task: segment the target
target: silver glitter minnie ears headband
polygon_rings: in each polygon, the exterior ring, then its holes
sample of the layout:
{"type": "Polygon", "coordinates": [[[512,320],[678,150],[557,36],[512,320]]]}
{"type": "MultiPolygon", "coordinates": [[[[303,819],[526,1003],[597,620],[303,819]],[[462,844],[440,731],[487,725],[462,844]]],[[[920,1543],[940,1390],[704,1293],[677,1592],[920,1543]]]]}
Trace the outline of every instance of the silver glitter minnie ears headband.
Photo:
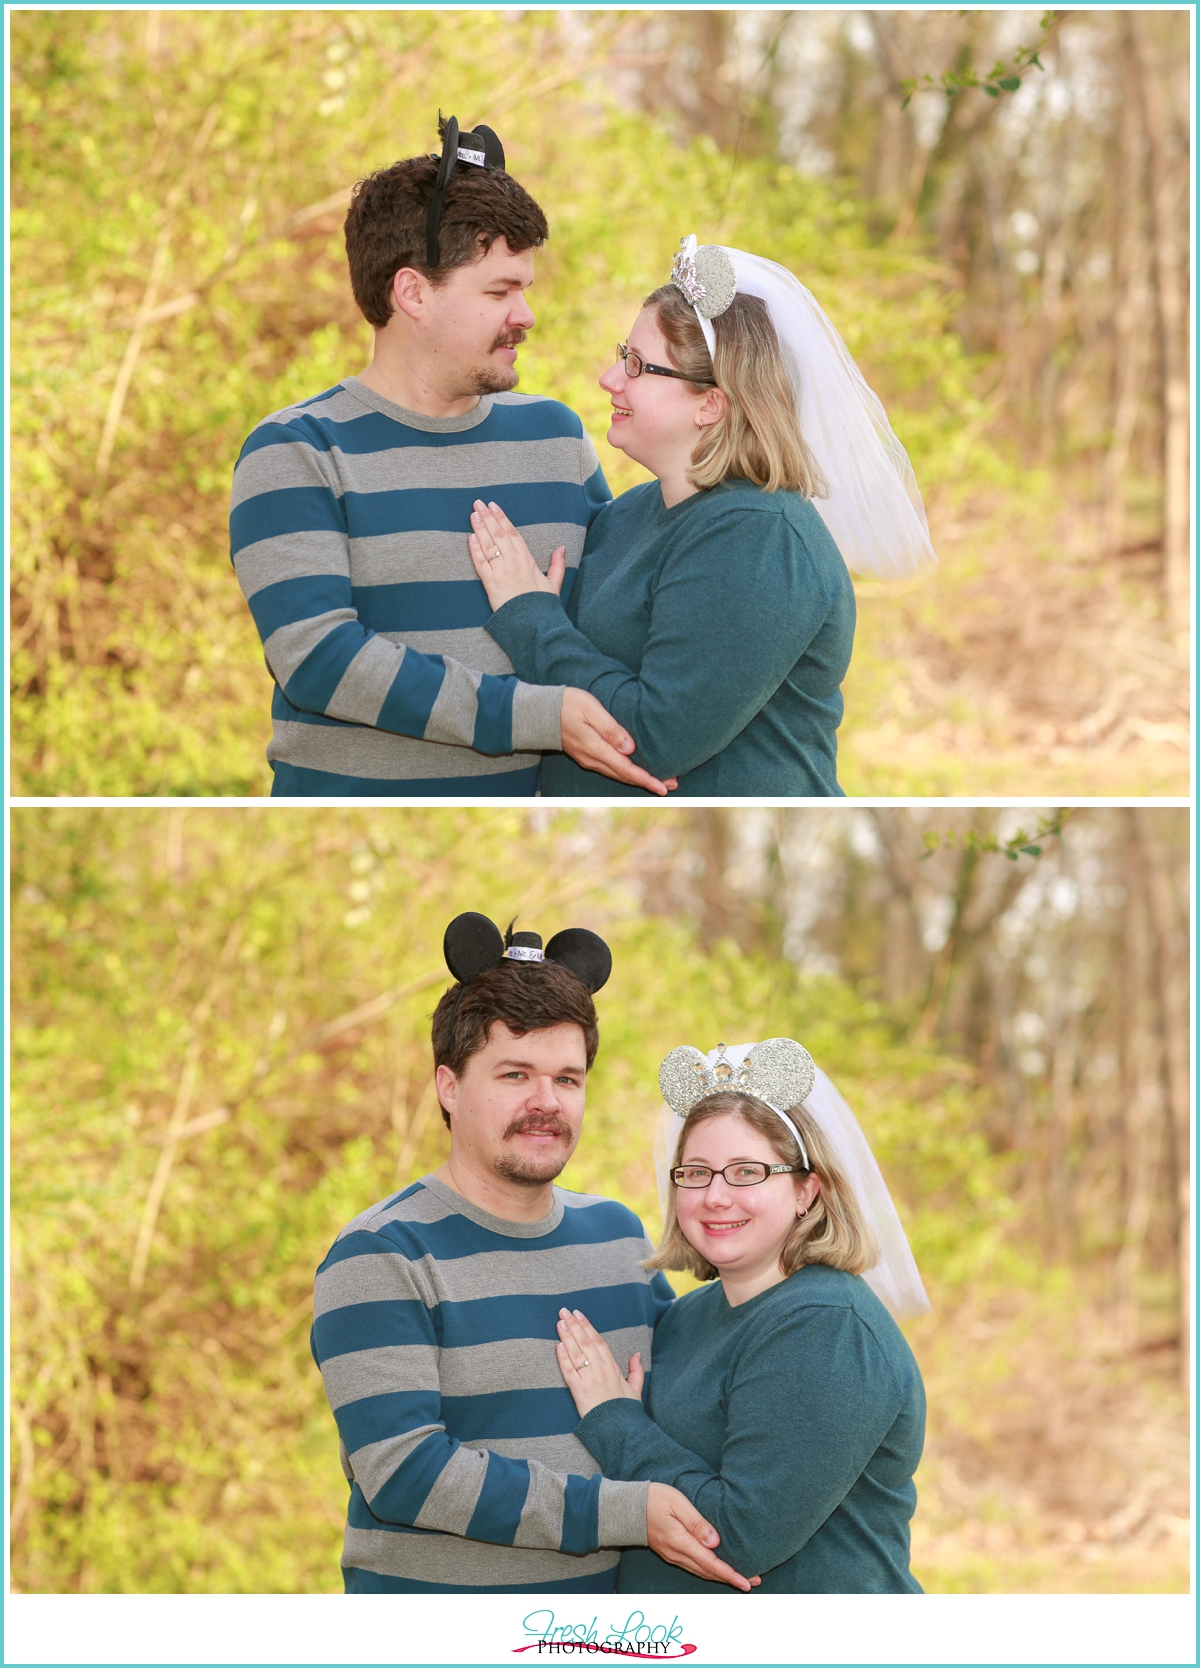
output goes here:
{"type": "Polygon", "coordinates": [[[675,257],[671,274],[671,282],[693,306],[711,356],[715,355],[715,333],[710,320],[728,310],[737,292],[737,281],[732,261],[723,247],[714,245],[698,246],[695,234],[680,239],[680,251],[675,257]]]}
{"type": "Polygon", "coordinates": [[[696,1048],[686,1045],[673,1049],[660,1066],[659,1083],[665,1102],[684,1119],[699,1099],[724,1090],[743,1092],[763,1101],[784,1122],[797,1140],[806,1170],[811,1168],[805,1142],[785,1109],[798,1107],[812,1093],[816,1077],[816,1066],[807,1050],[789,1038],[771,1038],[755,1044],[737,1067],[725,1055],[725,1043],[718,1044],[714,1064],[696,1048]]]}

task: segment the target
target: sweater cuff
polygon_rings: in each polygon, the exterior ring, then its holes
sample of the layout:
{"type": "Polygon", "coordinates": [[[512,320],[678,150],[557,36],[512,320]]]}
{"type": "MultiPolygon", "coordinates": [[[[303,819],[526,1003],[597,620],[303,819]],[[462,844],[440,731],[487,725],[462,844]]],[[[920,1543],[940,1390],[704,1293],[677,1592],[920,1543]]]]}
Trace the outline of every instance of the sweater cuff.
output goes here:
{"type": "Polygon", "coordinates": [[[562,751],[561,711],[565,687],[533,684],[518,682],[514,690],[511,717],[513,752],[562,751]]]}
{"type": "Polygon", "coordinates": [[[561,599],[555,594],[542,591],[534,591],[521,594],[511,599],[494,612],[485,623],[485,629],[513,660],[513,649],[518,653],[535,643],[539,631],[551,625],[562,623],[565,617],[561,599]]]}
{"type": "Polygon", "coordinates": [[[598,1535],[600,1548],[620,1546],[648,1546],[648,1498],[649,1482],[619,1482],[603,1479],[600,1483],[598,1505],[598,1535]]]}

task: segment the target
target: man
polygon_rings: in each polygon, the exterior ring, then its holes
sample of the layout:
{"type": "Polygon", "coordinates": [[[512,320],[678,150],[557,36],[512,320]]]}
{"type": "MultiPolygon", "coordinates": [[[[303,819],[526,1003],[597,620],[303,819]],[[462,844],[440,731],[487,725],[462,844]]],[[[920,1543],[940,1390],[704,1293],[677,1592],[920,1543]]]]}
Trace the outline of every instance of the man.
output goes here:
{"type": "MultiPolygon", "coordinates": [[[[556,1362],[559,1311],[581,1307],[622,1361],[638,1350],[649,1363],[652,1328],[673,1294],[661,1273],[651,1278],[639,1264],[650,1248],[636,1216],[614,1201],[562,1191],[552,1185],[580,1139],[586,1075],[598,1048],[597,1020],[585,963],[542,959],[537,935],[519,933],[492,966],[445,991],[432,1018],[437,1090],[450,1135],[450,1156],[439,1170],[361,1214],[342,1232],[316,1275],[312,1345],[339,1428],[343,1467],[351,1486],[342,1568],[347,1591],[613,1591],[620,1545],[646,1545],[693,1573],[748,1589],[748,1584],[713,1554],[717,1535],[680,1492],[661,1484],[606,1481],[574,1432],[577,1416],[556,1362]]],[[[564,939],[595,938],[576,930],[550,941],[547,958],[564,939]]]]}
{"type": "Polygon", "coordinates": [[[478,499],[500,499],[545,569],[554,549],[564,545],[571,583],[591,521],[611,495],[580,419],[556,401],[515,394],[517,347],[535,321],[523,294],[534,278],[533,254],[549,234],[541,208],[504,169],[499,141],[486,128],[461,137],[450,120],[444,155],[402,161],[358,183],[345,224],[346,246],[354,298],[376,333],[372,364],[360,375],[262,420],[245,443],[234,474],[230,550],[275,682],[271,759],[274,795],[513,796],[537,792],[541,751],[563,749],[583,765],[660,792],[667,791],[627,758],[635,742],[587,691],[526,685],[482,626],[490,611],[467,550],[471,508],[478,499]]]}

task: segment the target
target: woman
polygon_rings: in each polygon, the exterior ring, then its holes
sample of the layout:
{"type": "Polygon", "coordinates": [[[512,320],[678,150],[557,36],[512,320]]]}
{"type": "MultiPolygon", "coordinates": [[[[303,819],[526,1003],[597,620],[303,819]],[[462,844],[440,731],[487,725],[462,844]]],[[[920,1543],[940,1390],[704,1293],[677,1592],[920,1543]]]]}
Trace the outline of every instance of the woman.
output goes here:
{"type": "MultiPolygon", "coordinates": [[[[677,1300],[657,1326],[644,1409],[642,1362],[633,1356],[627,1381],[603,1340],[579,1312],[561,1311],[558,1362],[582,1418],[576,1432],[610,1479],[668,1482],[683,1491],[721,1535],[720,1556],[745,1576],[762,1575],[760,1592],[921,1592],[909,1569],[909,1523],[916,1501],[913,1477],[924,1442],[924,1395],[918,1367],[891,1313],[915,1314],[929,1307],[889,1195],[852,1113],[798,1043],[775,1038],[748,1050],[676,1050],[663,1065],[664,1094],[684,1116],[674,1154],[664,1240],[648,1268],[687,1269],[709,1283],[677,1300]]],[[[638,1547],[622,1554],[619,1591],[713,1591],[713,1587],[638,1547]]]]}
{"type": "MultiPolygon", "coordinates": [[[[606,506],[591,527],[576,581],[562,602],[563,556],[557,551],[544,576],[498,505],[478,502],[472,517],[471,556],[495,612],[485,626],[528,683],[579,685],[594,694],[637,740],[636,762],[686,795],[837,796],[836,737],[855,624],[854,592],[846,567],[883,577],[901,577],[933,559],[915,478],[884,414],[815,299],[786,269],[737,250],[695,247],[694,237],[676,261],[671,282],[649,295],[617,362],[600,380],[614,407],[607,440],[657,476],[606,506]]],[[[549,755],[543,764],[542,793],[555,796],[636,795],[644,791],[585,770],[564,755],[549,755]]]]}

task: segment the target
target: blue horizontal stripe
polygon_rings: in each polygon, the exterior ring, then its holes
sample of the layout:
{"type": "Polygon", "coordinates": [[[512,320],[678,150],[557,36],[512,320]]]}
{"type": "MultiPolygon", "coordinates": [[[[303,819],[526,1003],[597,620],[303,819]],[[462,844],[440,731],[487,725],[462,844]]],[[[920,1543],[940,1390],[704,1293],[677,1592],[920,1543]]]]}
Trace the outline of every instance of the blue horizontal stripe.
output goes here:
{"type": "Polygon", "coordinates": [[[443,1302],[437,1306],[443,1346],[447,1348],[522,1338],[555,1339],[558,1312],[561,1307],[579,1308],[598,1331],[618,1330],[635,1323],[635,1317],[653,1327],[657,1318],[657,1308],[647,1284],[621,1283],[578,1291],[567,1291],[557,1294],[510,1294],[453,1302],[443,1302]]]}
{"type": "Polygon", "coordinates": [[[422,738],[445,678],[445,664],[441,655],[425,655],[413,650],[406,650],[376,718],[376,728],[418,739],[422,738]]]}
{"type": "Polygon", "coordinates": [[[428,1496],[459,1444],[448,1440],[442,1431],[434,1431],[424,1438],[375,1494],[372,1509],[375,1516],[401,1523],[411,1523],[419,1514],[428,1496]]]}
{"type": "Polygon", "coordinates": [[[513,1545],[529,1489],[530,1477],[528,1462],[520,1459],[502,1459],[497,1455],[489,1454],[483,1486],[466,1530],[466,1537],[507,1545],[513,1545]]]}
{"type": "Polygon", "coordinates": [[[278,629],[337,610],[345,610],[353,606],[351,589],[347,577],[335,575],[310,575],[278,581],[263,588],[249,599],[249,606],[257,628],[264,643],[278,629]]]}
{"type": "Polygon", "coordinates": [[[549,1581],[510,1585],[478,1586],[426,1583],[368,1571],[351,1566],[343,1566],[345,1593],[510,1593],[515,1594],[574,1593],[615,1593],[619,1564],[614,1564],[612,1569],[592,1575],[549,1581]]]}
{"type": "Polygon", "coordinates": [[[463,1441],[497,1441],[503,1439],[521,1439],[570,1434],[579,1425],[579,1416],[571,1396],[564,1386],[556,1389],[523,1389],[472,1395],[441,1398],[441,1417],[448,1433],[463,1441]]]}
{"type": "Polygon", "coordinates": [[[486,755],[498,756],[513,752],[512,708],[518,681],[515,675],[502,677],[494,674],[485,674],[481,681],[471,745],[476,750],[486,755]]]}
{"type": "Polygon", "coordinates": [[[315,1318],[313,1325],[313,1346],[318,1365],[339,1356],[369,1349],[401,1345],[430,1344],[436,1339],[436,1321],[433,1313],[418,1299],[397,1299],[343,1305],[315,1318]]]}
{"type": "Polygon", "coordinates": [[[561,1550],[566,1553],[583,1553],[596,1549],[599,1543],[598,1508],[601,1476],[584,1477],[572,1474],[568,1476],[565,1490],[561,1542],[561,1550]]]}
{"type": "Polygon", "coordinates": [[[591,1205],[565,1207],[562,1220],[554,1230],[533,1240],[513,1241],[452,1212],[433,1222],[390,1221],[374,1231],[363,1229],[342,1235],[330,1250],[323,1267],[352,1256],[400,1252],[415,1259],[427,1255],[442,1263],[486,1252],[504,1251],[505,1255],[542,1252],[568,1245],[605,1245],[616,1239],[644,1240],[644,1231],[632,1211],[615,1201],[602,1199],[591,1205]]]}
{"type": "MultiPolygon", "coordinates": [[[[336,1410],[335,1417],[341,1437],[350,1455],[359,1449],[423,1426],[440,1423],[440,1398],[437,1390],[427,1391],[396,1391],[368,1397],[346,1404],[336,1410]]],[[[409,1521],[418,1514],[414,1512],[397,1514],[409,1521]]]]}
{"type": "MultiPolygon", "coordinates": [[[[346,621],[332,627],[312,649],[284,686],[284,691],[291,703],[323,712],[327,707],[350,664],[373,634],[365,633],[357,621],[346,621]]],[[[420,721],[422,729],[429,716],[427,709],[420,721]]]]}
{"type": "MultiPolygon", "coordinates": [[[[392,633],[462,629],[485,626],[493,612],[482,583],[475,579],[458,581],[444,580],[415,581],[354,586],[350,592],[351,603],[363,625],[376,631],[392,633]]],[[[565,606],[577,578],[577,569],[571,567],[565,574],[561,595],[565,606]]]]}
{"type": "Polygon", "coordinates": [[[274,776],[271,797],[320,798],[348,797],[409,798],[458,798],[476,800],[489,797],[518,798],[536,796],[541,766],[497,774],[439,778],[383,779],[357,777],[314,770],[271,760],[274,776]]]}
{"type": "Polygon", "coordinates": [[[303,418],[293,418],[285,422],[265,420],[252,431],[243,445],[238,462],[259,451],[278,445],[306,444],[318,451],[328,453],[331,449],[327,423],[307,416],[303,418]]]}
{"type": "MultiPolygon", "coordinates": [[[[345,525],[351,539],[435,530],[461,533],[465,539],[470,530],[470,517],[476,498],[495,500],[517,527],[552,522],[569,522],[588,527],[591,513],[582,486],[560,481],[484,484],[459,488],[413,488],[366,493],[349,491],[344,495],[345,525]]],[[[274,495],[266,494],[249,502],[254,505],[274,495]]]]}
{"type": "Polygon", "coordinates": [[[351,595],[360,621],[376,631],[401,632],[462,629],[482,626],[491,618],[492,610],[481,581],[474,579],[461,581],[417,581],[354,587],[351,595]]]}
{"type": "Polygon", "coordinates": [[[231,556],[235,558],[243,548],[262,541],[301,532],[328,531],[345,535],[347,528],[346,519],[337,496],[326,486],[313,486],[283,488],[260,493],[233,508],[230,517],[231,556]]]}

